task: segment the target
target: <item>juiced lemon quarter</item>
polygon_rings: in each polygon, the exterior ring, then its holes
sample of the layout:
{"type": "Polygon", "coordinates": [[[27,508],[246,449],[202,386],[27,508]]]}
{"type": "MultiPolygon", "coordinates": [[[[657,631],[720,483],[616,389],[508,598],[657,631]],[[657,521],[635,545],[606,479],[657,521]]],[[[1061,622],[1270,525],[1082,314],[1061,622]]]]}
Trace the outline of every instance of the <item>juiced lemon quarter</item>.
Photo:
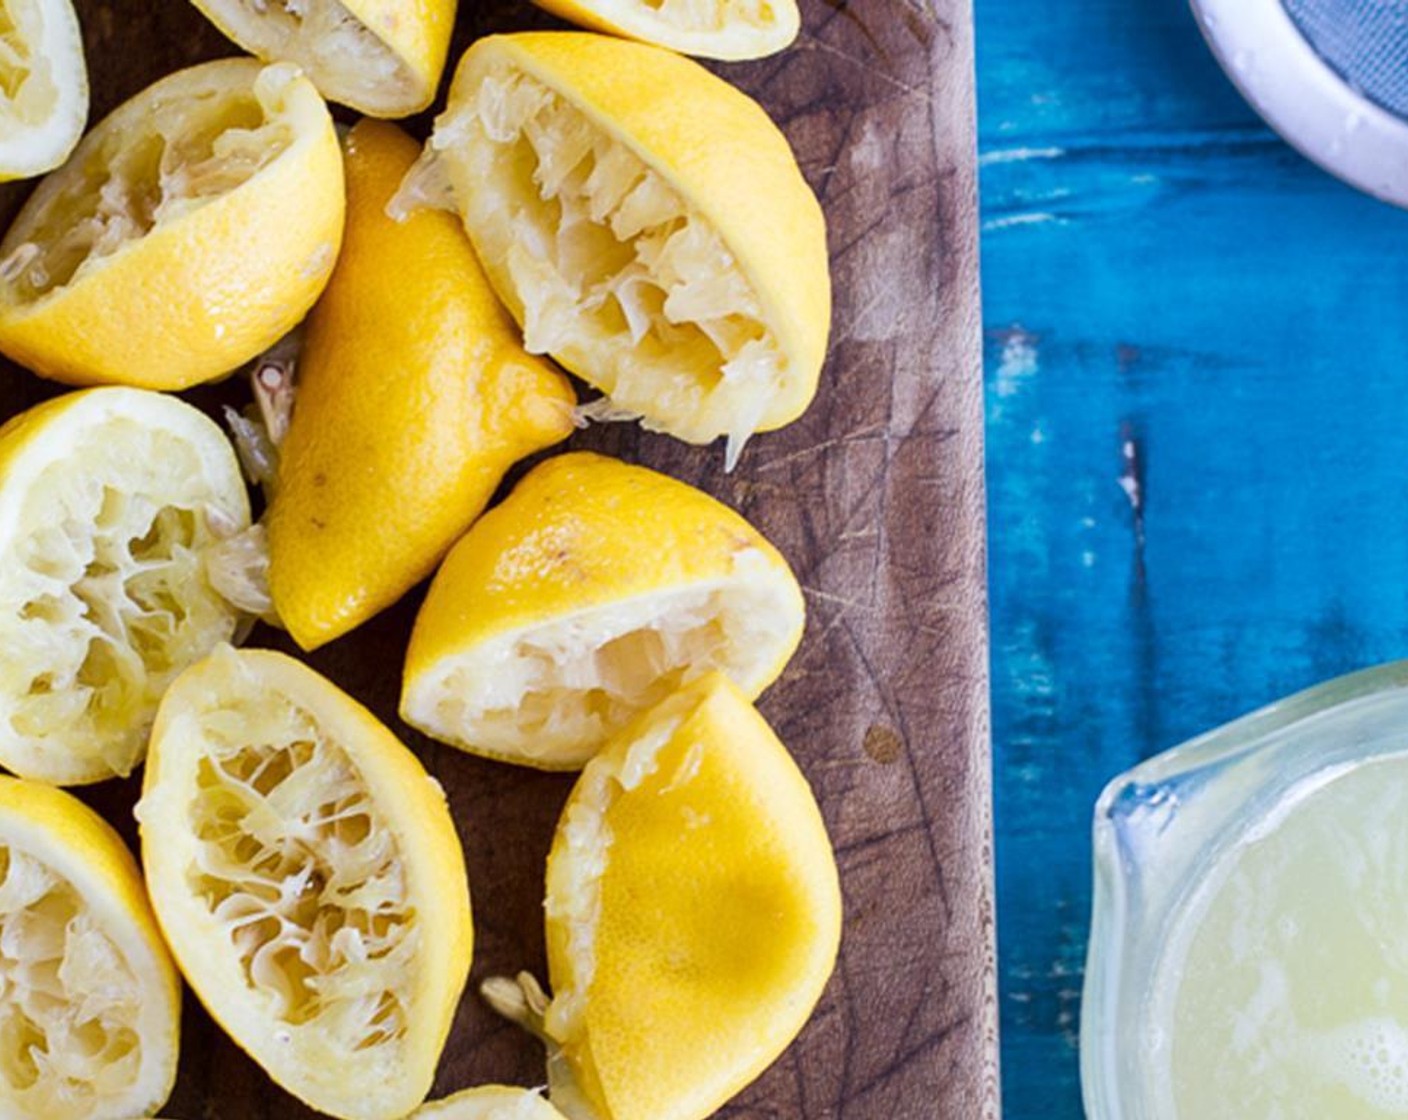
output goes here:
{"type": "Polygon", "coordinates": [[[785,138],[758,104],[696,63],[660,48],[590,33],[547,32],[489,36],[474,43],[459,63],[446,110],[437,120],[425,174],[447,174],[460,212],[494,288],[523,327],[529,351],[549,354],[607,395],[588,415],[640,416],[647,426],[699,444],[727,435],[730,465],[753,432],[775,429],[799,417],[813,397],[825,352],[830,316],[830,287],[823,215],[785,138]]]}
{"type": "Polygon", "coordinates": [[[268,520],[271,589],[279,618],[302,647],[313,648],[356,627],[424,579],[481,512],[513,461],[569,436],[575,398],[566,378],[546,361],[526,354],[514,324],[491,291],[460,224],[451,214],[420,209],[399,223],[386,215],[386,206],[418,153],[417,144],[392,124],[364,120],[346,138],[348,220],[344,246],[331,282],[305,327],[291,424],[279,452],[280,466],[268,520]]]}
{"type": "Polygon", "coordinates": [[[705,1120],[767,1067],[797,1035],[819,999],[837,957],[842,904],[831,846],[807,781],[763,719],[729,680],[716,673],[685,688],[623,728],[583,772],[560,818],[547,869],[546,930],[552,1000],[544,1006],[528,980],[523,1005],[515,1010],[500,980],[485,990],[500,1010],[514,1010],[548,1043],[550,1098],[566,1115],[601,1120],[705,1120]]]}
{"type": "Polygon", "coordinates": [[[472,945],[470,905],[462,851],[441,789],[400,742],[364,708],[312,670],[279,653],[222,648],[178,677],[164,698],[153,734],[139,811],[143,859],[154,909],[181,970],[214,1019],[283,1087],[318,1111],[347,1120],[399,1120],[419,1105],[428,1091],[469,969],[472,945]]]}
{"type": "Polygon", "coordinates": [[[67,793],[36,783],[0,777],[0,1047],[0,1115],[28,1120],[120,1120],[153,1114],[169,1096],[176,1074],[180,1012],[180,982],[152,915],[136,864],[118,835],[91,810],[67,793]]]}
{"type": "Polygon", "coordinates": [[[233,449],[217,426],[192,406],[164,394],[125,388],[103,388],[61,396],[21,414],[0,429],[0,661],[0,763],[17,774],[58,784],[85,783],[128,774],[141,760],[160,696],[175,675],[236,633],[242,612],[222,594],[224,547],[249,526],[249,504],[233,449]]]}
{"type": "Polygon", "coordinates": [[[632,716],[713,669],[722,669],[754,697],[778,676],[801,639],[805,613],[801,590],[785,559],[746,519],[699,490],[657,472],[581,451],[552,458],[531,471],[504,501],[478,521],[447,556],[419,613],[407,655],[401,706],[402,718],[433,737],[483,755],[547,769],[579,768],[632,716]]]}
{"type": "Polygon", "coordinates": [[[87,135],[67,162],[41,182],[0,243],[0,352],[47,377],[77,385],[117,383],[156,389],[180,389],[227,374],[271,345],[302,319],[326,283],[338,254],[343,222],[343,182],[339,147],[327,106],[309,81],[292,65],[264,67],[252,59],[227,59],[195,66],[164,78],[124,103],[87,135]]]}

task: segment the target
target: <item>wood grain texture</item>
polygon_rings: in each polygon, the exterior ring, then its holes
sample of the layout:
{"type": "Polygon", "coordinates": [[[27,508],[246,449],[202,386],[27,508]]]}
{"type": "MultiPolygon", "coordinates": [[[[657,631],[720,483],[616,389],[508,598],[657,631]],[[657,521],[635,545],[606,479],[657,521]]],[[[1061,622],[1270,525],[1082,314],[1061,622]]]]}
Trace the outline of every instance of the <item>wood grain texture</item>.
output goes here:
{"type": "Polygon", "coordinates": [[[1143,758],[1319,680],[1408,653],[1408,476],[1404,468],[1408,356],[1408,215],[1352,192],[1296,155],[1257,120],[1208,55],[1185,0],[977,0],[988,419],[994,720],[1005,1114],[1012,1120],[1079,1120],[1078,1029],[1090,899],[1089,814],[1104,782],[1143,758]]]}
{"type": "MultiPolygon", "coordinates": [[[[828,214],[837,295],[832,353],[818,401],[801,422],[751,443],[734,475],[723,474],[721,450],[692,448],[621,425],[591,429],[571,442],[646,463],[704,487],[747,515],[788,554],[807,590],[810,620],[800,655],[760,704],[814,784],[838,851],[846,905],[845,941],[838,969],[809,1027],[781,1060],[724,1112],[724,1116],[896,1120],[995,1116],[997,1087],[987,743],[981,404],[970,13],[959,0],[808,0],[805,33],[794,50],[770,60],[720,69],[764,103],[785,129],[828,214]]],[[[477,945],[472,979],[543,965],[541,894],[544,858],[570,780],[477,760],[412,733],[394,718],[401,657],[420,594],[415,594],[349,637],[305,658],[395,727],[445,787],[464,843],[475,904],[477,945]]],[[[234,51],[181,0],[80,0],[99,113],[177,65],[234,51]]],[[[274,1087],[187,998],[181,1080],[165,1114],[187,1118],[294,1118],[311,1114],[274,1087]]],[[[544,1068],[538,1047],[467,994],[439,1071],[436,1095],[490,1080],[540,1084],[544,1068]]],[[[485,31],[553,25],[529,7],[498,1],[462,11],[455,52],[485,31]]],[[[133,840],[134,781],[85,792],[133,840]]],[[[6,415],[59,390],[9,367],[0,376],[6,415]]],[[[206,407],[246,398],[242,379],[187,395],[206,407]]],[[[260,628],[250,642],[289,649],[282,635],[260,628]]],[[[12,213],[24,189],[10,186],[0,196],[4,216],[12,213]]]]}

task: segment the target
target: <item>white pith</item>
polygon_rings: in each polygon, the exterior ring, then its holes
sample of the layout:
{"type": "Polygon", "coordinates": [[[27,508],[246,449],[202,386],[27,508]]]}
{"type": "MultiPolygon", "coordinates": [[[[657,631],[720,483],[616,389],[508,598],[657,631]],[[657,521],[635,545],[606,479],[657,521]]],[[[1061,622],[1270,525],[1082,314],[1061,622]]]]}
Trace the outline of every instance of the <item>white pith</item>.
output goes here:
{"type": "Polygon", "coordinates": [[[400,844],[347,751],[309,709],[247,673],[231,650],[220,656],[219,686],[206,688],[172,733],[186,759],[171,775],[171,785],[142,805],[144,827],[172,829],[184,836],[170,866],[182,877],[180,909],[162,912],[168,926],[186,913],[201,931],[204,980],[218,987],[225,1024],[294,1090],[354,1100],[359,1092],[396,1094],[405,1064],[420,923],[410,899],[400,844]]]}
{"type": "Polygon", "coordinates": [[[396,53],[338,0],[204,0],[204,6],[240,43],[260,57],[293,61],[305,70],[316,87],[329,99],[346,103],[365,111],[406,112],[413,108],[423,93],[418,80],[396,53]]]}
{"type": "MultiPolygon", "coordinates": [[[[141,759],[160,695],[175,675],[234,634],[240,613],[209,583],[204,560],[226,534],[247,528],[249,512],[232,453],[217,429],[187,406],[159,397],[156,412],[169,411],[170,427],[151,414],[101,415],[103,397],[89,396],[88,416],[54,434],[47,459],[35,452],[6,480],[9,493],[0,508],[0,545],[11,559],[0,572],[0,757],[14,771],[56,782],[86,781],[129,772],[141,759]]],[[[101,390],[99,394],[130,394],[149,408],[148,395],[129,390],[101,390]]]]}
{"type": "Polygon", "coordinates": [[[204,574],[212,589],[225,601],[243,613],[277,625],[268,579],[270,559],[265,525],[257,523],[243,530],[230,533],[204,553],[204,574]]]}
{"type": "Polygon", "coordinates": [[[261,69],[247,87],[214,80],[202,87],[175,82],[168,96],[151,98],[140,117],[119,112],[93,132],[49,188],[46,204],[24,214],[25,225],[7,235],[0,277],[15,302],[32,302],[68,285],[130,243],[238,188],[286,151],[296,140],[295,129],[287,114],[284,94],[299,72],[289,65],[261,69]]]}
{"type": "Polygon", "coordinates": [[[408,720],[436,738],[499,755],[561,767],[579,766],[594,754],[608,735],[688,682],[718,668],[749,692],[761,689],[799,625],[794,588],[786,572],[778,571],[762,553],[750,548],[736,555],[732,578],[687,585],[584,610],[552,622],[499,635],[445,659],[433,670],[409,681],[404,711],[408,720]]]}
{"type": "Polygon", "coordinates": [[[166,998],[143,987],[137,971],[74,883],[38,857],[0,838],[0,1113],[40,1120],[116,1120],[146,1113],[166,1087],[152,1082],[154,1055],[144,1055],[143,1020],[151,1001],[166,998]]]}
{"type": "Polygon", "coordinates": [[[607,394],[609,415],[639,415],[647,425],[699,444],[727,435],[730,464],[763,421],[788,378],[787,360],[750,282],[715,228],[633,150],[599,126],[566,98],[535,78],[500,62],[437,127],[430,146],[448,165],[460,212],[490,275],[523,325],[527,350],[552,355],[607,394]]]}
{"type": "Polygon", "coordinates": [[[76,143],[83,126],[87,105],[87,78],[77,23],[68,0],[0,0],[0,172],[15,175],[36,174],[59,164],[76,143]]]}
{"type": "Polygon", "coordinates": [[[38,0],[0,0],[0,137],[8,138],[17,132],[41,122],[48,113],[58,93],[51,64],[37,49],[45,40],[45,12],[38,0]]]}

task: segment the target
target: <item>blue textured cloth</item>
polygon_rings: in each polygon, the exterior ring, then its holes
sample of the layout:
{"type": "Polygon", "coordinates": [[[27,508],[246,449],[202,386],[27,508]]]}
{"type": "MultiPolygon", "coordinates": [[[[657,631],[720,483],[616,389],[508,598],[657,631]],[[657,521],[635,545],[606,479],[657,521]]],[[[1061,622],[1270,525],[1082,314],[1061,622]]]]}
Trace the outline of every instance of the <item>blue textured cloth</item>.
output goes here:
{"type": "Polygon", "coordinates": [[[1368,98],[1396,115],[1408,119],[1408,0],[1282,0],[1286,8],[1310,44],[1328,64],[1368,98]]]}

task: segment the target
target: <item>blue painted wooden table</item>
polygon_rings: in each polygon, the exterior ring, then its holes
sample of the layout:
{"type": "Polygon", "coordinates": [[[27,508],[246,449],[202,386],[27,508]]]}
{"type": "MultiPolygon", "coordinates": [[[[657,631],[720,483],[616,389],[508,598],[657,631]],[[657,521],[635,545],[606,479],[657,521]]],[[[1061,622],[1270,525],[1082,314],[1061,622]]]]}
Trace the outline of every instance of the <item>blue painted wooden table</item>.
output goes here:
{"type": "Polygon", "coordinates": [[[1105,780],[1142,758],[1289,692],[1366,664],[1408,655],[1408,216],[1345,189],[1280,143],[1240,100],[1207,54],[1183,0],[976,0],[979,82],[1001,1013],[1006,1117],[1078,1118],[1077,1027],[1090,893],[1089,808],[1105,780]]]}

